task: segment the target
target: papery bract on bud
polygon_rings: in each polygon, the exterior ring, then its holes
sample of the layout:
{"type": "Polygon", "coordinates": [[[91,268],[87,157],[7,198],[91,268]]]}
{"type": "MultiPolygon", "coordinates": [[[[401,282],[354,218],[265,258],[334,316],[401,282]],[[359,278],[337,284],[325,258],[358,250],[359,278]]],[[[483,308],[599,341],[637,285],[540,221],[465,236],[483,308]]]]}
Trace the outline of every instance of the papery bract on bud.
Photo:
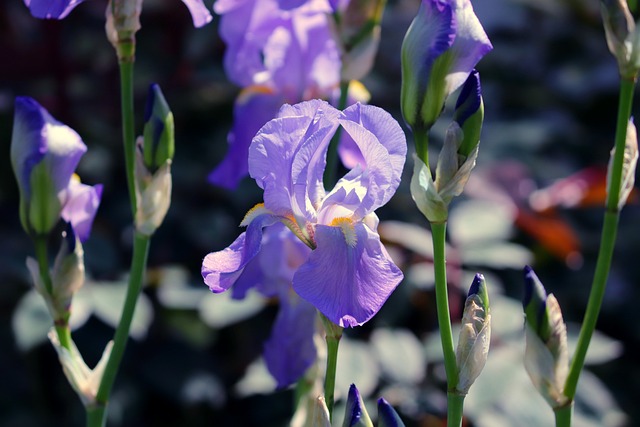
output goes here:
{"type": "MultiPolygon", "coordinates": [[[[71,178],[80,159],[86,151],[86,147],[77,133],[55,119],[33,99],[25,97],[17,97],[15,103],[15,112],[11,148],[11,161],[20,192],[20,219],[25,230],[29,234],[41,235],[49,233],[59,220],[68,200],[73,199],[73,188],[69,189],[71,178]]],[[[72,220],[68,214],[66,220],[72,220]]]]}
{"type": "Polygon", "coordinates": [[[566,328],[559,305],[555,297],[551,294],[547,295],[542,284],[531,268],[527,266],[525,270],[525,291],[523,303],[526,319],[526,345],[524,361],[525,368],[538,392],[542,395],[552,408],[559,408],[567,403],[568,399],[564,394],[564,387],[569,369],[569,361],[566,328]]]}
{"type": "Polygon", "coordinates": [[[377,403],[378,409],[378,427],[403,427],[405,426],[403,422],[394,408],[383,398],[379,398],[377,403]]]}
{"type": "Polygon", "coordinates": [[[293,288],[303,298],[315,306],[332,322],[342,327],[361,325],[375,314],[402,279],[402,274],[389,257],[376,231],[378,221],[373,211],[390,200],[399,183],[406,153],[406,142],[401,129],[389,114],[378,108],[356,104],[340,112],[324,101],[315,100],[293,105],[284,105],[277,117],[266,124],[255,137],[249,150],[249,173],[264,190],[264,203],[248,213],[243,223],[248,229],[225,250],[208,255],[203,264],[202,274],[205,281],[214,292],[224,291],[234,283],[251,260],[259,253],[263,228],[281,221],[303,242],[313,249],[305,262],[298,268],[293,277],[293,288]],[[322,182],[329,142],[339,125],[354,139],[362,154],[362,161],[343,177],[330,192],[326,193],[322,182]]]}
{"type": "Polygon", "coordinates": [[[136,196],[136,205],[135,220],[136,230],[140,233],[146,236],[151,236],[162,223],[170,206],[172,189],[171,159],[167,159],[161,167],[152,173],[144,164],[142,144],[143,146],[143,138],[139,137],[137,141],[137,146],[135,164],[135,177],[134,181],[136,196]]]}
{"type": "Polygon", "coordinates": [[[360,393],[354,384],[351,384],[348,393],[345,411],[345,415],[342,426],[345,427],[373,427],[373,424],[368,414],[360,393]]]}
{"type": "Polygon", "coordinates": [[[174,133],[175,135],[173,115],[164,97],[158,84],[152,84],[149,88],[144,119],[145,122],[143,134],[143,154],[144,162],[148,169],[153,172],[163,165],[168,160],[173,159],[175,148],[174,133]]]}
{"type": "Polygon", "coordinates": [[[46,287],[41,276],[38,263],[35,259],[28,257],[25,263],[32,277],[36,291],[43,297],[54,321],[68,321],[70,314],[70,308],[73,295],[84,283],[85,277],[84,254],[82,245],[69,222],[63,233],[60,248],[57,255],[50,273],[52,285],[50,292],[46,287]]]}
{"type": "Polygon", "coordinates": [[[47,334],[57,353],[64,372],[70,384],[81,399],[86,408],[95,404],[97,394],[113,345],[113,340],[106,345],[100,360],[94,369],[90,369],[83,360],[82,356],[73,342],[71,340],[69,349],[61,346],[57,335],[53,329],[47,334]]]}
{"type": "Polygon", "coordinates": [[[474,13],[470,0],[422,0],[418,13],[407,32],[402,47],[402,82],[401,105],[405,121],[414,129],[428,130],[440,115],[447,97],[464,83],[471,71],[482,57],[491,50],[492,46],[480,23],[474,13]]]}
{"type": "Polygon", "coordinates": [[[640,29],[636,25],[630,11],[626,0],[601,0],[601,9],[607,44],[610,51],[617,60],[620,73],[623,78],[634,78],[637,74],[640,67],[640,29]]]}
{"type": "Polygon", "coordinates": [[[487,359],[490,344],[491,330],[491,318],[487,288],[484,278],[481,274],[477,274],[474,279],[469,291],[465,304],[456,354],[456,363],[458,371],[458,382],[456,386],[456,392],[465,395],[484,367],[487,359]]]}
{"type": "MultiPolygon", "coordinates": [[[[619,211],[625,204],[634,187],[636,169],[638,158],[638,145],[636,128],[632,117],[628,122],[621,175],[621,180],[617,207],[619,211]]],[[[611,176],[613,168],[613,163],[615,152],[615,147],[611,152],[610,159],[607,171],[607,193],[610,193],[611,180],[611,176]]]]}

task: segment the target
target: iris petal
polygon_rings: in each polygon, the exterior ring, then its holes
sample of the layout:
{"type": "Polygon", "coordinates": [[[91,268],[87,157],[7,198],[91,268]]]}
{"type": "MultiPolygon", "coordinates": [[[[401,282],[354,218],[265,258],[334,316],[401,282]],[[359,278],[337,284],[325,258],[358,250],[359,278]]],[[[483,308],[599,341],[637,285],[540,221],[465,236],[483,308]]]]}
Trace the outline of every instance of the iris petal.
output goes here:
{"type": "Polygon", "coordinates": [[[316,225],[316,235],[317,249],[312,251],[306,263],[299,268],[293,279],[294,290],[303,298],[318,308],[329,320],[342,327],[350,327],[361,325],[374,316],[403,278],[402,273],[390,258],[380,241],[380,236],[363,224],[357,222],[353,225],[357,238],[355,245],[347,244],[342,228],[322,225],[316,225]]]}

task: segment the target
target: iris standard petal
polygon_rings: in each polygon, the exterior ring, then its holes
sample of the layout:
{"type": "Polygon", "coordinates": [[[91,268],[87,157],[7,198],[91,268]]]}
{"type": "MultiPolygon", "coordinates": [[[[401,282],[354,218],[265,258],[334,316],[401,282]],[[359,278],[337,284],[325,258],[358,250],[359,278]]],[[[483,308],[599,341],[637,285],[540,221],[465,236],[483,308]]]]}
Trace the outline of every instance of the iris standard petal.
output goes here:
{"type": "Polygon", "coordinates": [[[198,28],[203,26],[212,21],[212,17],[208,9],[205,5],[202,0],[181,0],[187,7],[192,17],[194,27],[198,28]]]}
{"type": "Polygon", "coordinates": [[[228,136],[229,149],[222,162],[210,173],[208,180],[213,184],[229,189],[236,189],[242,178],[248,175],[248,152],[252,139],[264,124],[275,117],[284,100],[282,96],[263,86],[252,86],[243,90],[238,97],[234,106],[234,122],[233,127],[228,136]]]}
{"type": "Polygon", "coordinates": [[[264,191],[265,206],[268,210],[282,216],[291,215],[311,221],[315,220],[317,206],[324,195],[322,178],[326,162],[326,152],[329,142],[337,127],[338,110],[323,101],[311,100],[293,106],[285,105],[281,108],[277,118],[270,121],[258,132],[249,149],[249,174],[264,191]]]}
{"type": "Polygon", "coordinates": [[[403,278],[403,274],[393,262],[382,245],[379,236],[362,223],[337,222],[335,226],[317,225],[315,233],[317,248],[311,252],[306,263],[299,268],[293,279],[294,290],[303,298],[318,308],[329,320],[342,327],[351,327],[363,324],[375,315],[403,278]]]}
{"type": "Polygon", "coordinates": [[[89,237],[94,219],[101,200],[102,190],[102,185],[91,186],[80,183],[79,180],[72,179],[66,192],[64,206],[61,213],[61,217],[66,221],[70,223],[75,233],[82,243],[89,237]]]}
{"type": "Polygon", "coordinates": [[[261,248],[262,236],[262,229],[277,222],[277,218],[269,214],[260,214],[254,218],[252,222],[248,225],[246,232],[242,233],[230,246],[221,251],[209,253],[204,259],[202,264],[201,273],[204,281],[214,293],[220,293],[230,288],[241,275],[245,267],[259,252],[261,248]]]}
{"type": "MultiPolygon", "coordinates": [[[[366,193],[355,213],[356,218],[362,218],[372,211],[388,202],[398,187],[405,161],[407,148],[405,135],[397,122],[389,113],[378,107],[356,103],[343,112],[340,123],[358,146],[364,163],[346,175],[335,187],[351,186],[355,180],[366,187],[366,193]]],[[[326,201],[323,207],[327,205],[326,201]]]]}
{"type": "Polygon", "coordinates": [[[292,290],[288,289],[281,295],[279,312],[272,328],[271,335],[264,345],[264,357],[268,370],[277,381],[279,389],[297,382],[316,359],[316,350],[313,338],[315,332],[316,310],[314,306],[302,299],[292,290]]]}
{"type": "Polygon", "coordinates": [[[78,5],[85,0],[24,0],[25,5],[27,6],[34,17],[44,19],[63,19],[78,5]]]}

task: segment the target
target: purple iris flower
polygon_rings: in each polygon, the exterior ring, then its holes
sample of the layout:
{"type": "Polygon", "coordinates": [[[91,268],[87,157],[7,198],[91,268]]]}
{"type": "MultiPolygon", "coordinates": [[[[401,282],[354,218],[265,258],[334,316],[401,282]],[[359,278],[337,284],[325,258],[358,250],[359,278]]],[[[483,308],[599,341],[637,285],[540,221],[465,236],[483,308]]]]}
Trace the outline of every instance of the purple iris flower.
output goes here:
{"type": "MultiPolygon", "coordinates": [[[[27,6],[34,17],[42,19],[63,19],[77,6],[86,0],[24,0],[25,5],[27,6]]],[[[194,27],[200,27],[208,23],[213,19],[207,8],[201,0],[182,0],[189,10],[193,20],[194,27]]]]}
{"type": "Polygon", "coordinates": [[[377,232],[378,218],[373,211],[390,200],[399,184],[407,150],[404,134],[396,121],[382,109],[357,103],[341,112],[322,100],[312,100],[293,105],[284,105],[276,118],[268,122],[255,137],[249,149],[249,173],[264,190],[264,201],[249,212],[241,224],[248,227],[227,249],[207,255],[203,261],[202,274],[205,282],[213,292],[221,292],[230,288],[242,275],[245,268],[261,251],[263,229],[281,221],[302,241],[313,250],[293,275],[293,288],[299,296],[312,304],[330,320],[341,327],[361,325],[374,316],[404,276],[384,248],[377,232]],[[342,178],[330,192],[326,193],[322,182],[329,142],[339,125],[351,136],[362,154],[362,161],[342,178]]]}
{"type": "Polygon", "coordinates": [[[402,104],[403,114],[408,124],[429,129],[440,114],[447,96],[462,85],[479,60],[493,48],[474,12],[470,0],[422,0],[418,13],[407,32],[402,47],[402,104]]]}
{"type": "Polygon", "coordinates": [[[91,187],[80,183],[74,173],[80,159],[87,149],[80,137],[75,131],[55,119],[31,97],[17,97],[15,101],[15,112],[11,148],[11,159],[21,196],[20,216],[24,227],[29,233],[47,234],[61,218],[72,224],[75,232],[83,242],[88,237],[93,219],[100,201],[102,186],[91,187]]]}

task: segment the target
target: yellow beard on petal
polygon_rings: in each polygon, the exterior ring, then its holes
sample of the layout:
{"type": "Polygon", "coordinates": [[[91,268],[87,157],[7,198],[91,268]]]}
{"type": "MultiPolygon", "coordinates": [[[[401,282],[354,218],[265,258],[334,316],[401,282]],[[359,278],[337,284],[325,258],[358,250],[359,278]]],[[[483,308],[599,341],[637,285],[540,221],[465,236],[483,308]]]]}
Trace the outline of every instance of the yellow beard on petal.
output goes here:
{"type": "Polygon", "coordinates": [[[353,221],[349,218],[345,217],[338,217],[333,219],[329,225],[335,227],[339,227],[341,230],[345,239],[345,241],[349,247],[355,247],[357,243],[357,236],[353,221]]]}

